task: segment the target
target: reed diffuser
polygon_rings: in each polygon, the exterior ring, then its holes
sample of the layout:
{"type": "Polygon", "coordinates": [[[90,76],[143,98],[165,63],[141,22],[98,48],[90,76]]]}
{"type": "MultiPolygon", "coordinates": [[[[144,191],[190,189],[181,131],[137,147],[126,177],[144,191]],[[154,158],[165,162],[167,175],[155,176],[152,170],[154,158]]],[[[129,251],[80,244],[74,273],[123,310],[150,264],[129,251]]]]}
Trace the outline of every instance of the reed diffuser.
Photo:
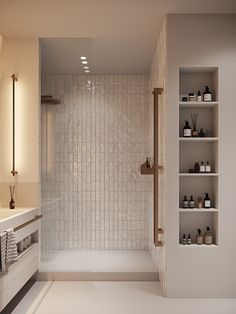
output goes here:
{"type": "Polygon", "coordinates": [[[191,115],[191,119],[193,127],[192,133],[192,137],[198,137],[197,126],[198,114],[196,113],[192,113],[191,115]]]}
{"type": "Polygon", "coordinates": [[[10,191],[10,195],[11,199],[9,203],[9,207],[10,209],[14,209],[15,207],[14,194],[15,196],[15,186],[9,186],[10,191]]]}

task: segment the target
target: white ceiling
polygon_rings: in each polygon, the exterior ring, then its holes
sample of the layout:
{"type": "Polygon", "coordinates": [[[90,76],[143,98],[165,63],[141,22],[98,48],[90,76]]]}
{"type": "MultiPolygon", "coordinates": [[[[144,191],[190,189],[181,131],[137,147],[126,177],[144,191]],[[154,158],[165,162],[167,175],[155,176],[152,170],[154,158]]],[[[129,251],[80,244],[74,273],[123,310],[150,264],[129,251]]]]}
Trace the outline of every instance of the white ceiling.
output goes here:
{"type": "Polygon", "coordinates": [[[79,58],[83,50],[88,55],[92,73],[148,73],[162,21],[164,15],[170,13],[236,13],[236,0],[19,0],[0,0],[0,33],[5,37],[34,37],[47,38],[42,41],[43,47],[43,59],[44,71],[55,73],[76,73],[81,70],[79,58]],[[50,42],[49,38],[59,38],[50,42]]]}

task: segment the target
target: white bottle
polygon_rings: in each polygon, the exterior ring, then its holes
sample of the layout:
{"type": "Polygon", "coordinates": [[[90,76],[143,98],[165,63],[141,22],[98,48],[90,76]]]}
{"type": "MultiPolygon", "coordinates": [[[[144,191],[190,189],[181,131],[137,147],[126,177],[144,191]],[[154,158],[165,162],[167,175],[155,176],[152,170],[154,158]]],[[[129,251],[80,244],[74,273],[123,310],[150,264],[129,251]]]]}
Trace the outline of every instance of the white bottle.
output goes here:
{"type": "Polygon", "coordinates": [[[205,173],[206,171],[206,167],[203,162],[203,160],[200,165],[200,173],[205,173]]]}
{"type": "Polygon", "coordinates": [[[211,164],[210,166],[209,161],[207,161],[207,163],[205,167],[205,171],[208,173],[212,172],[211,171],[211,164]]]}

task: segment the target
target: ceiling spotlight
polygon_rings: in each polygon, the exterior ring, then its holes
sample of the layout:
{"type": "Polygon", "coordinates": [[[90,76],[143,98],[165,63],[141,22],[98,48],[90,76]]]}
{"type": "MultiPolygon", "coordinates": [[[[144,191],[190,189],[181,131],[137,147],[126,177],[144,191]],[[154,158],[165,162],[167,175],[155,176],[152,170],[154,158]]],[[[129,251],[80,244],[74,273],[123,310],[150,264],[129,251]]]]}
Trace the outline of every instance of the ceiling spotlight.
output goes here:
{"type": "Polygon", "coordinates": [[[81,60],[85,60],[88,59],[84,56],[81,56],[80,58],[81,60]]]}
{"type": "Polygon", "coordinates": [[[90,73],[90,70],[85,70],[85,73],[90,73]]]}
{"type": "Polygon", "coordinates": [[[86,61],[82,61],[82,64],[87,64],[89,62],[86,61]]]}
{"type": "Polygon", "coordinates": [[[89,69],[89,67],[88,66],[84,66],[84,69],[89,69]]]}

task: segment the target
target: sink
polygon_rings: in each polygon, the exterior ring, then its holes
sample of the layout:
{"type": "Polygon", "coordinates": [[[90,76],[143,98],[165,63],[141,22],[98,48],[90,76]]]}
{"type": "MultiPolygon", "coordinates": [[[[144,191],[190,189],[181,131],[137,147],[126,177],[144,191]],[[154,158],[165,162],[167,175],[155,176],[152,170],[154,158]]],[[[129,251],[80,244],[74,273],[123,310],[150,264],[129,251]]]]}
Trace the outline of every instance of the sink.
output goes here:
{"type": "Polygon", "coordinates": [[[14,209],[9,209],[5,207],[6,208],[0,208],[0,232],[2,232],[7,229],[10,228],[14,228],[24,223],[33,219],[38,213],[38,209],[36,208],[26,208],[28,207],[22,208],[19,207],[14,209]]]}

